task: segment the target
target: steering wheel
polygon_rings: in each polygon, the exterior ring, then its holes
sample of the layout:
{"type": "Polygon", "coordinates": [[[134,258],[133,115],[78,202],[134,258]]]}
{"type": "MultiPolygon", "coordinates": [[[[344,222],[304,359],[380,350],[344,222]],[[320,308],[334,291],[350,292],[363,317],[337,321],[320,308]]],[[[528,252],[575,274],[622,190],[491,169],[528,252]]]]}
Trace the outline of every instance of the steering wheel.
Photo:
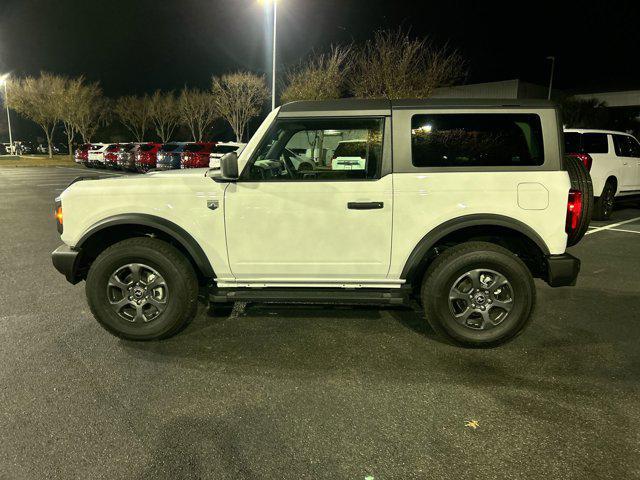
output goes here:
{"type": "Polygon", "coordinates": [[[296,176],[296,172],[290,159],[291,155],[292,155],[290,151],[286,149],[284,149],[282,153],[284,167],[291,179],[294,179],[296,176]]]}

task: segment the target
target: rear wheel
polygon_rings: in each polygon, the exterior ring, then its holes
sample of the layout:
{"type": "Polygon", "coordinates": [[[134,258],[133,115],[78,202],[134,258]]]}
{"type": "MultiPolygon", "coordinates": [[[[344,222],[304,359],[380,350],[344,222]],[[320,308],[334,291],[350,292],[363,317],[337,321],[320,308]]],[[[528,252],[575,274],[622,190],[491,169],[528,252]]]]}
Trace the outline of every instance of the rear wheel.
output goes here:
{"type": "Polygon", "coordinates": [[[482,242],[468,242],[450,248],[435,259],[425,274],[421,294],[427,321],[434,330],[455,344],[466,347],[485,348],[497,346],[510,340],[522,332],[531,319],[535,301],[535,288],[531,274],[525,264],[511,252],[494,244],[482,242]]]}
{"type": "Polygon", "coordinates": [[[124,240],[108,248],[98,256],[91,266],[86,283],[86,293],[90,309],[100,324],[111,333],[119,337],[131,340],[150,340],[170,337],[184,328],[193,318],[197,312],[198,289],[197,277],[191,264],[181,253],[168,243],[152,238],[143,237],[124,240]]]}
{"type": "Polygon", "coordinates": [[[615,201],[615,186],[613,181],[610,178],[606,183],[600,196],[595,199],[593,218],[597,220],[608,220],[612,213],[615,201]]]}

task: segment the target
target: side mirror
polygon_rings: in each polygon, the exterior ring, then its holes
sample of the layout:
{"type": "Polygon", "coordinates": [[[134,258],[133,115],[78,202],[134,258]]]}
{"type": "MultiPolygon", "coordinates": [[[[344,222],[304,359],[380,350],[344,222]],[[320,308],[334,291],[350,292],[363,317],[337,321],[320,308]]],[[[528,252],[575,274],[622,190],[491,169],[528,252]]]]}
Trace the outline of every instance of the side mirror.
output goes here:
{"type": "Polygon", "coordinates": [[[234,181],[239,178],[238,163],[238,157],[235,152],[231,152],[224,155],[220,160],[220,166],[221,180],[228,181],[234,181]]]}

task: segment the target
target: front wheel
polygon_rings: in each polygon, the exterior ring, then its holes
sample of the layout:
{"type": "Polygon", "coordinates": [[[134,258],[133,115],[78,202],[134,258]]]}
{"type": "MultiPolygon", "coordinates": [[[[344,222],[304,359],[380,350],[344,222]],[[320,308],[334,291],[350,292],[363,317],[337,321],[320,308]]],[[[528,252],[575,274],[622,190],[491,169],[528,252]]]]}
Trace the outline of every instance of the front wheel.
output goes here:
{"type": "Polygon", "coordinates": [[[535,302],[535,288],[532,276],[526,265],[509,250],[494,244],[482,242],[467,242],[448,249],[435,259],[425,274],[421,294],[427,321],[435,331],[457,345],[475,348],[485,348],[497,346],[510,340],[522,332],[530,320],[535,302]]]}
{"type": "Polygon", "coordinates": [[[86,286],[86,293],[89,306],[94,316],[103,327],[111,333],[119,337],[131,340],[152,340],[170,337],[184,328],[194,317],[197,311],[198,291],[198,281],[192,265],[178,250],[168,243],[148,237],[140,237],[121,241],[103,251],[92,264],[87,277],[86,286]]]}

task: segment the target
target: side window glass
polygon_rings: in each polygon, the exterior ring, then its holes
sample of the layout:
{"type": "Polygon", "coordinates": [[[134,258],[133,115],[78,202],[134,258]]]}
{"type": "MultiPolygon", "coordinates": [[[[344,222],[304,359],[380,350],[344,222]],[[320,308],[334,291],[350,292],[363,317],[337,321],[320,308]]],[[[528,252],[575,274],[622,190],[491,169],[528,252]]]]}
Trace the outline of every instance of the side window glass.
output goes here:
{"type": "Polygon", "coordinates": [[[604,154],[608,153],[608,138],[607,134],[599,133],[583,133],[582,136],[582,152],[592,154],[604,154]]]}
{"type": "Polygon", "coordinates": [[[482,114],[425,114],[413,115],[411,123],[412,163],[417,167],[472,167],[495,166],[535,166],[544,164],[544,152],[541,122],[539,116],[534,114],[482,114]]]}
{"type": "Polygon", "coordinates": [[[627,137],[623,135],[613,135],[614,151],[615,149],[616,156],[623,157],[628,156],[629,150],[628,146],[627,137]]]}
{"type": "Polygon", "coordinates": [[[365,180],[379,178],[382,159],[382,150],[384,118],[344,118],[340,119],[286,119],[278,120],[267,135],[242,174],[242,179],[253,181],[321,181],[344,180],[365,180]]]}
{"type": "Polygon", "coordinates": [[[635,137],[628,136],[627,138],[628,148],[628,156],[638,158],[640,158],[640,145],[635,137]]]}

